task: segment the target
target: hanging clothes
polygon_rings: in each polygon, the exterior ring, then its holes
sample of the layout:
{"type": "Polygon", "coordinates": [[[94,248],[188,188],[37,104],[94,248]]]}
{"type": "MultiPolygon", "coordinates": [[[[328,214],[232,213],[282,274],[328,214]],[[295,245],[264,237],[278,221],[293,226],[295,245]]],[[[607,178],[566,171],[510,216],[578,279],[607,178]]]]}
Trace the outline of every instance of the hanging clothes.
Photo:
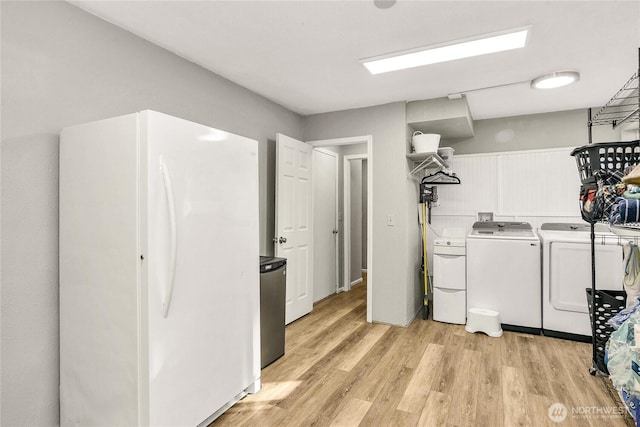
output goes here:
{"type": "Polygon", "coordinates": [[[637,245],[628,242],[623,248],[624,276],[623,281],[624,289],[627,293],[626,306],[628,308],[636,304],[637,299],[640,295],[640,252],[637,245]]]}

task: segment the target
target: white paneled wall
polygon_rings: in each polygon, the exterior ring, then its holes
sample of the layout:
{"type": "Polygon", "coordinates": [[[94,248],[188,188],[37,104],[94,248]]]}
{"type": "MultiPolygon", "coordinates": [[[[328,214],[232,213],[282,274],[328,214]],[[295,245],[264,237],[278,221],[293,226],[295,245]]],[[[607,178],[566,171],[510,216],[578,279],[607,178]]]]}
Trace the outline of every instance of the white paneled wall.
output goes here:
{"type": "Polygon", "coordinates": [[[494,212],[494,220],[515,221],[523,221],[531,223],[534,229],[546,222],[581,222],[578,206],[579,188],[580,184],[574,158],[569,155],[572,148],[551,149],[466,155],[454,156],[450,163],[451,168],[461,180],[461,185],[438,185],[438,206],[432,209],[432,234],[441,234],[443,227],[461,227],[470,230],[472,225],[477,219],[477,212],[494,212]]]}
{"type": "Polygon", "coordinates": [[[534,213],[538,216],[559,216],[575,214],[579,184],[580,184],[574,158],[569,155],[569,150],[554,150],[519,153],[505,153],[497,156],[497,213],[501,216],[528,216],[534,213]]]}
{"type": "Polygon", "coordinates": [[[450,162],[450,167],[458,176],[463,184],[457,185],[438,185],[438,207],[432,210],[432,216],[475,216],[477,212],[496,211],[496,204],[497,172],[496,168],[497,156],[493,155],[466,155],[453,158],[450,162]]]}

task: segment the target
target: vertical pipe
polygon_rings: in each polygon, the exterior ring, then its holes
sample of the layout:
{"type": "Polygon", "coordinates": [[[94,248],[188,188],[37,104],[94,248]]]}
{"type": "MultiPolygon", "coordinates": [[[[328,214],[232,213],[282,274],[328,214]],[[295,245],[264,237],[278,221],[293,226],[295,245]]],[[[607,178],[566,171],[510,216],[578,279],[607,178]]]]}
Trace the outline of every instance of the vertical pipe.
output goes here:
{"type": "Polygon", "coordinates": [[[597,355],[596,346],[597,348],[596,339],[596,279],[595,256],[595,222],[591,222],[590,233],[591,240],[590,244],[591,248],[591,271],[592,275],[591,277],[592,281],[591,286],[591,310],[592,344],[592,363],[594,368],[597,368],[596,359],[597,355]]]}
{"type": "MultiPolygon", "coordinates": [[[[595,309],[596,305],[596,286],[595,282],[596,278],[595,263],[595,223],[591,222],[590,225],[590,238],[591,260],[591,311],[592,345],[592,364],[593,368],[597,368],[596,359],[597,354],[596,349],[596,313],[595,309]]],[[[593,140],[592,131],[592,108],[588,108],[587,112],[588,118],[587,125],[588,123],[588,143],[592,144],[593,140]]],[[[593,369],[592,372],[596,372],[593,369]]]]}

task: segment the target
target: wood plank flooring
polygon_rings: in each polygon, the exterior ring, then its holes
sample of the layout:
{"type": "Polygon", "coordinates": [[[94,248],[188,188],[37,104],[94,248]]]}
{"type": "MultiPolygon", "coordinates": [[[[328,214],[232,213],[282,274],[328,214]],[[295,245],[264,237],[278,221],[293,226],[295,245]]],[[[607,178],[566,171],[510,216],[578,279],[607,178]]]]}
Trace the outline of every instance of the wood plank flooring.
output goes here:
{"type": "Polygon", "coordinates": [[[591,345],[539,336],[507,332],[500,338],[491,338],[483,334],[468,334],[462,325],[451,325],[418,318],[407,328],[366,323],[366,281],[346,293],[337,294],[316,304],[312,313],[287,326],[285,355],[262,371],[262,391],[246,397],[213,422],[211,426],[510,426],[634,426],[633,421],[624,408],[608,379],[590,376],[591,345]],[[566,409],[566,418],[560,423],[553,422],[548,414],[549,406],[560,402],[566,409]]]}

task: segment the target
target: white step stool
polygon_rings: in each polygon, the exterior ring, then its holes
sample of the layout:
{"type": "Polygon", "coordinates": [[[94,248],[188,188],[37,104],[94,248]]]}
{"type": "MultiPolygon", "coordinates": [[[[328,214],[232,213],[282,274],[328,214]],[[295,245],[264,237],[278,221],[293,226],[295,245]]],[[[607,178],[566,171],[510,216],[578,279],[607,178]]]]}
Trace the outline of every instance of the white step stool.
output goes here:
{"type": "Polygon", "coordinates": [[[467,321],[465,329],[468,333],[483,332],[491,337],[501,337],[503,333],[501,326],[498,312],[492,310],[479,308],[471,308],[468,310],[467,321]]]}

